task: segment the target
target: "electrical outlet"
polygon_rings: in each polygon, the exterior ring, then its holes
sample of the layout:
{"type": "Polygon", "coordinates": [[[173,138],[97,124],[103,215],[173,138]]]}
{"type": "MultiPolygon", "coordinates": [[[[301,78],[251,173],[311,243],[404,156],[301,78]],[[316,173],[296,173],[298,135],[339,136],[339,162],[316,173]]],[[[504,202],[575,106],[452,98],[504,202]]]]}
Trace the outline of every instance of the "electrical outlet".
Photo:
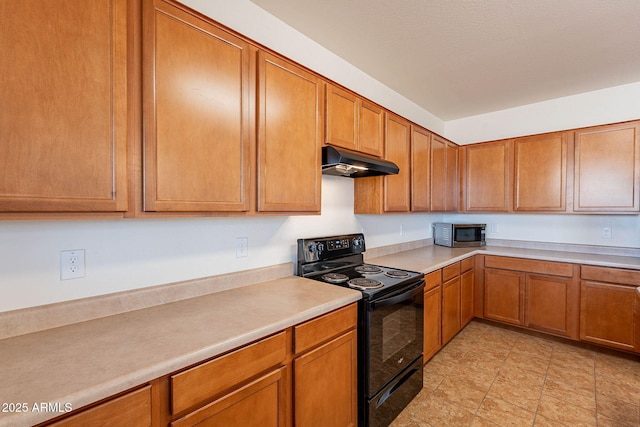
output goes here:
{"type": "Polygon", "coordinates": [[[405,231],[405,229],[404,225],[400,225],[400,236],[403,236],[405,231]]]}
{"type": "Polygon", "coordinates": [[[248,255],[248,238],[246,237],[240,237],[236,238],[236,258],[240,258],[249,256],[248,255]]]}
{"type": "Polygon", "coordinates": [[[601,228],[601,237],[604,239],[611,239],[612,237],[612,231],[611,227],[607,226],[601,228]]]}
{"type": "Polygon", "coordinates": [[[60,280],[66,280],[85,277],[85,249],[77,249],[75,250],[65,250],[60,252],[60,280]]]}

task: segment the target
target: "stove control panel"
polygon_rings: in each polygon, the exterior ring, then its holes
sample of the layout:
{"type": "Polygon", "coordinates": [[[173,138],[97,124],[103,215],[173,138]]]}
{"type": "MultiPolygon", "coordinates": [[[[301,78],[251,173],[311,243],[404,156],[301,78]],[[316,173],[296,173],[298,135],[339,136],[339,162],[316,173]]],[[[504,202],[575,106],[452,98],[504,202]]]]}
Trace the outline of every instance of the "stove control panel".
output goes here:
{"type": "Polygon", "coordinates": [[[358,234],[344,235],[319,238],[303,239],[298,239],[298,262],[310,262],[326,260],[340,256],[344,256],[363,253],[365,249],[364,235],[360,233],[358,234]]]}

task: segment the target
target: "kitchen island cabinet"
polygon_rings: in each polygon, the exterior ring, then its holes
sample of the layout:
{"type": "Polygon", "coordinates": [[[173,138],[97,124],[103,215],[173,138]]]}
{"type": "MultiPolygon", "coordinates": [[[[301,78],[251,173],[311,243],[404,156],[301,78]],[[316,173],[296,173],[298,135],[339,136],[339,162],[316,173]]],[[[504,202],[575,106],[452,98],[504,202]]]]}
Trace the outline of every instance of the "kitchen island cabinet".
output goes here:
{"type": "Polygon", "coordinates": [[[0,17],[0,38],[3,44],[3,59],[0,64],[0,82],[2,89],[0,100],[0,167],[3,176],[0,182],[0,212],[53,212],[67,212],[121,213],[128,209],[127,190],[127,126],[129,110],[128,87],[128,69],[130,62],[127,47],[129,41],[130,3],[126,0],[105,0],[88,2],[80,0],[61,2],[48,0],[35,2],[7,1],[2,3],[0,17]]]}

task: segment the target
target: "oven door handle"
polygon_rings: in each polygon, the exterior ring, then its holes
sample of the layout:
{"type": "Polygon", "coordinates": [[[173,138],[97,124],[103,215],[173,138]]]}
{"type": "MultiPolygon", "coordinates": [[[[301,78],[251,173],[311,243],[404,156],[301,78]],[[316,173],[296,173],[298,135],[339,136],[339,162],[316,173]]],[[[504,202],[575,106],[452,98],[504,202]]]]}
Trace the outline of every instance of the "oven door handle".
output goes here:
{"type": "Polygon", "coordinates": [[[423,279],[418,285],[400,294],[381,299],[370,303],[370,308],[373,310],[382,307],[396,304],[403,301],[410,299],[419,293],[423,292],[425,282],[423,279]]]}

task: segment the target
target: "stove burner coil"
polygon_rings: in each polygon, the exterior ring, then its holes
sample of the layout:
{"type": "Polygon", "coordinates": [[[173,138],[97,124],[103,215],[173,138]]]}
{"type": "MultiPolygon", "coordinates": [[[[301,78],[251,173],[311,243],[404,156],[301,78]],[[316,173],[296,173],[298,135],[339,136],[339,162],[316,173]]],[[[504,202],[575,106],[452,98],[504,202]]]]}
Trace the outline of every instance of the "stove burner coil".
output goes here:
{"type": "Polygon", "coordinates": [[[349,277],[343,274],[335,273],[327,273],[322,276],[322,279],[329,283],[337,284],[342,283],[348,281],[349,277]]]}
{"type": "Polygon", "coordinates": [[[391,278],[406,278],[410,276],[410,273],[400,270],[390,270],[386,272],[385,271],[385,275],[391,278]]]}
{"type": "Polygon", "coordinates": [[[383,283],[377,280],[362,278],[356,278],[348,281],[349,286],[355,288],[363,290],[379,288],[384,286],[383,283]]]}
{"type": "Polygon", "coordinates": [[[366,265],[355,266],[355,271],[361,274],[374,274],[381,273],[382,269],[376,266],[372,265],[368,265],[364,264],[366,265]]]}

